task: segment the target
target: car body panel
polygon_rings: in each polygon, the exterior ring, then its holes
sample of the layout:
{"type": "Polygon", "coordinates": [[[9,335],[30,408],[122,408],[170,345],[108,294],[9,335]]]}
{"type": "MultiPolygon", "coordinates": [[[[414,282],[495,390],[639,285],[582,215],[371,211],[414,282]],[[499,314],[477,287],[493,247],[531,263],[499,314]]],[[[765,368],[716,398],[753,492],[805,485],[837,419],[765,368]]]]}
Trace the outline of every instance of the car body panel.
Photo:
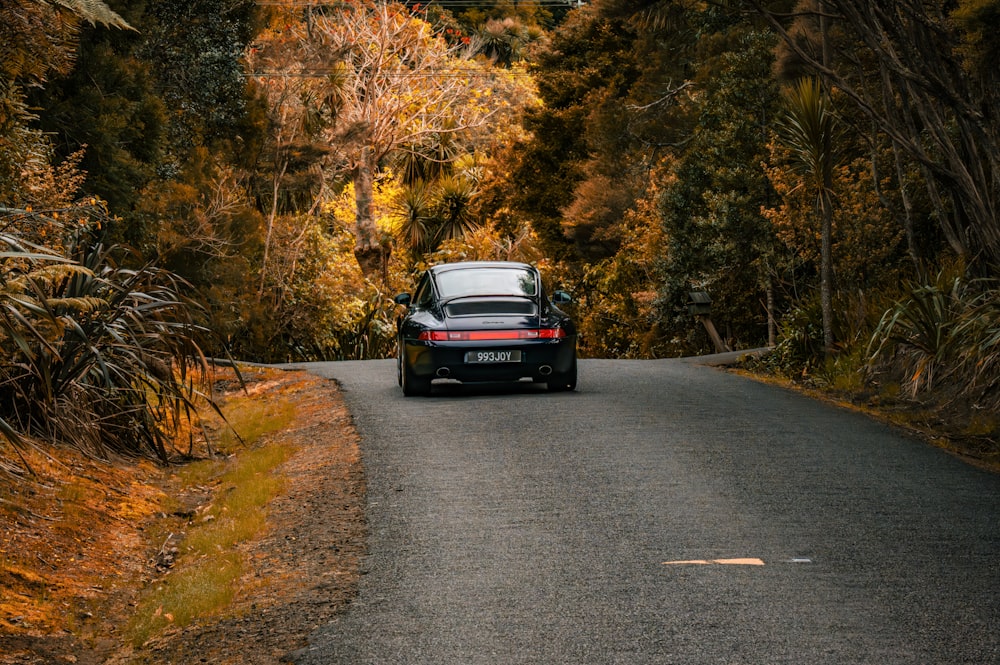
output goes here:
{"type": "MultiPolygon", "coordinates": [[[[395,300],[408,308],[399,321],[398,342],[399,378],[406,394],[427,394],[432,380],[444,378],[467,382],[515,381],[525,379],[549,384],[551,390],[573,390],[576,384],[576,328],[571,318],[548,299],[536,269],[530,265],[513,262],[460,262],[432,267],[424,274],[413,295],[401,294],[395,300]]],[[[568,296],[560,292],[559,301],[568,302],[568,296]]]]}

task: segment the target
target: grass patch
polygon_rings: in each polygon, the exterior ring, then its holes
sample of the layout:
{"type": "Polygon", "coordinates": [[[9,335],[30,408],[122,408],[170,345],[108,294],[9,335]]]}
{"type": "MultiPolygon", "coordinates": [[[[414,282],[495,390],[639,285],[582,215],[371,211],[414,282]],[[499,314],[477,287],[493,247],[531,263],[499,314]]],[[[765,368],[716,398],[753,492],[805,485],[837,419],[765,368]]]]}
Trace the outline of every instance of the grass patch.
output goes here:
{"type": "Polygon", "coordinates": [[[295,404],[288,396],[280,395],[261,406],[260,400],[255,401],[250,397],[242,397],[228,401],[223,410],[229,424],[218,431],[218,438],[214,443],[215,449],[225,454],[230,454],[245,444],[251,446],[267,435],[287,428],[295,417],[295,404]]]}
{"type": "Polygon", "coordinates": [[[864,357],[860,350],[855,349],[849,353],[837,354],[826,360],[817,374],[817,378],[821,381],[830,389],[840,394],[861,393],[867,391],[864,376],[866,366],[864,357]]]}
{"type": "MultiPolygon", "coordinates": [[[[219,455],[229,456],[244,453],[248,448],[252,448],[268,435],[289,428],[296,415],[294,401],[282,394],[262,405],[247,395],[228,399],[222,410],[226,418],[225,423],[217,418],[206,417],[210,439],[209,448],[219,455]]],[[[177,474],[181,484],[186,486],[207,484],[219,477],[221,465],[217,459],[210,458],[189,463],[182,467],[177,474]]]]}
{"type": "Polygon", "coordinates": [[[139,646],[171,627],[183,628],[196,619],[223,614],[234,600],[245,566],[238,546],[254,538],[267,529],[267,505],[284,490],[285,478],[279,470],[296,450],[291,446],[266,442],[267,435],[287,429],[296,417],[296,406],[291,396],[276,391],[262,408],[261,400],[241,395],[229,399],[222,409],[228,424],[219,424],[214,430],[212,450],[223,455],[187,464],[178,471],[177,478],[181,487],[210,486],[215,487],[213,501],[199,509],[178,547],[180,551],[170,572],[143,593],[125,634],[131,644],[139,646]]]}
{"type": "Polygon", "coordinates": [[[234,581],[242,575],[243,566],[239,552],[230,552],[225,554],[203,558],[189,565],[179,574],[168,576],[142,598],[128,627],[128,635],[133,645],[138,646],[172,626],[182,627],[190,624],[195,618],[214,615],[232,602],[235,592],[234,581]]]}
{"type": "Polygon", "coordinates": [[[217,499],[202,516],[203,525],[191,532],[183,543],[186,552],[196,555],[208,554],[228,549],[252,537],[265,527],[266,513],[263,509],[273,497],[280,493],[284,485],[284,479],[272,472],[287,460],[292,451],[286,446],[269,446],[250,451],[240,456],[238,461],[220,477],[220,487],[217,499]]]}

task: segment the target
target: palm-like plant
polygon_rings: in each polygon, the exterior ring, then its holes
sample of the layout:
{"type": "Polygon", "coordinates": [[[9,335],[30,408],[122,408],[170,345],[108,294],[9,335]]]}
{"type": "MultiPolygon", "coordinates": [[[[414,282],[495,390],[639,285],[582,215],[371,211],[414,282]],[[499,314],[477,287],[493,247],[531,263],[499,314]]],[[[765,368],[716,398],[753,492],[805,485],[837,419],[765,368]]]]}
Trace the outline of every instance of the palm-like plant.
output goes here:
{"type": "Polygon", "coordinates": [[[510,67],[515,61],[520,60],[525,41],[523,35],[525,31],[520,22],[513,18],[509,17],[502,19],[489,19],[478,32],[478,51],[499,66],[510,67]]]}
{"type": "Polygon", "coordinates": [[[72,445],[93,456],[146,456],[166,461],[172,450],[172,436],[182,420],[197,418],[196,400],[203,385],[195,380],[195,369],[208,370],[198,339],[206,332],[194,323],[197,306],[180,296],[181,284],[175,276],[150,266],[133,270],[119,265],[122,248],[103,246],[84,228],[69,236],[66,256],[26,244],[10,234],[0,236],[0,316],[0,430],[17,448],[33,437],[72,445]]]}
{"type": "Polygon", "coordinates": [[[432,236],[431,230],[432,216],[432,199],[429,186],[422,180],[417,180],[411,184],[405,186],[395,204],[393,213],[399,220],[399,238],[410,250],[414,254],[418,254],[423,251],[429,246],[432,236]]]}
{"type": "Polygon", "coordinates": [[[972,301],[957,329],[957,334],[966,340],[965,351],[961,355],[961,374],[964,396],[984,402],[983,407],[992,409],[995,413],[1000,407],[1000,288],[994,280],[988,288],[979,293],[972,301]]]}
{"type": "Polygon", "coordinates": [[[1000,290],[995,282],[980,280],[967,281],[960,276],[950,276],[943,272],[933,283],[910,285],[907,296],[885,313],[870,342],[871,366],[877,367],[880,359],[888,358],[902,374],[912,396],[938,388],[944,388],[943,392],[980,402],[984,408],[1000,406],[1000,393],[996,390],[1000,382],[1000,290]]]}
{"type": "Polygon", "coordinates": [[[908,297],[898,303],[884,315],[873,336],[874,358],[891,350],[897,355],[913,395],[923,389],[931,389],[941,373],[951,366],[961,349],[960,323],[965,307],[962,295],[963,287],[961,279],[956,279],[947,284],[942,283],[912,286],[908,297]]]}
{"type": "Polygon", "coordinates": [[[447,175],[451,170],[452,163],[463,155],[466,148],[456,133],[457,123],[452,120],[443,122],[442,131],[430,134],[424,137],[421,143],[404,147],[398,158],[399,162],[398,166],[403,182],[409,186],[420,180],[431,182],[447,175]]]}
{"type": "Polygon", "coordinates": [[[476,185],[465,178],[453,176],[448,176],[437,182],[437,214],[438,224],[435,239],[435,244],[449,240],[462,238],[465,234],[479,227],[479,223],[473,213],[472,204],[477,192],[476,185]]]}
{"type": "Polygon", "coordinates": [[[794,167],[803,177],[802,185],[816,193],[816,212],[820,219],[821,231],[821,302],[825,353],[829,354],[833,349],[832,284],[832,259],[833,171],[835,160],[833,145],[834,116],[829,107],[829,101],[818,80],[813,78],[803,78],[795,85],[785,91],[786,113],[778,122],[778,133],[781,141],[792,152],[796,159],[794,167]]]}

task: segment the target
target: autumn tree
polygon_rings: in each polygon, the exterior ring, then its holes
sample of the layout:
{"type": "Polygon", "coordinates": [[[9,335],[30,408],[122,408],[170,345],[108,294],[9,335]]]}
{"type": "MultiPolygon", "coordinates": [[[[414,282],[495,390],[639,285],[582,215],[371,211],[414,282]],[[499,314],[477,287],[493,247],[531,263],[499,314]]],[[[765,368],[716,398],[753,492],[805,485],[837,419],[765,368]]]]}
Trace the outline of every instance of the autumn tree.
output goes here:
{"type": "Polygon", "coordinates": [[[308,9],[296,19],[287,16],[286,29],[269,45],[268,62],[260,61],[262,77],[279,76],[305,79],[297,99],[300,117],[310,117],[332,151],[321,163],[327,182],[346,176],[353,182],[356,195],[355,232],[357,261],[367,275],[383,273],[390,248],[378,229],[372,206],[372,188],[381,166],[405,153],[421,153],[422,147],[449,137],[472,143],[484,136],[486,124],[504,102],[503,94],[493,94],[491,74],[470,56],[474,53],[470,37],[451,44],[402,4],[367,1],[325,9],[308,9]]]}
{"type": "Polygon", "coordinates": [[[580,275],[578,298],[602,310],[588,321],[590,339],[597,339],[595,353],[668,354],[696,350],[702,334],[684,307],[690,290],[710,290],[717,304],[715,311],[733,337],[749,341],[764,337],[765,310],[760,304],[775,269],[768,256],[774,236],[760,210],[768,201],[769,187],[761,164],[767,156],[768,125],[775,112],[776,89],[771,74],[773,38],[714,3],[602,0],[572,11],[537,58],[539,89],[545,104],[527,117],[534,139],[526,144],[512,177],[521,191],[513,193],[519,212],[531,218],[550,253],[576,265],[580,275]]]}
{"type": "Polygon", "coordinates": [[[983,274],[1000,263],[1000,119],[986,109],[996,108],[1000,99],[1000,71],[996,66],[996,20],[1000,6],[995,0],[970,0],[956,3],[901,0],[875,3],[859,0],[825,0],[821,3],[806,1],[798,3],[794,20],[770,9],[765,2],[744,2],[769,20],[803,70],[814,74],[856,106],[903,157],[922,171],[927,196],[950,250],[983,274]],[[822,20],[842,38],[835,42],[813,39],[805,25],[822,20]],[[824,44],[834,52],[824,55],[824,44]]]}

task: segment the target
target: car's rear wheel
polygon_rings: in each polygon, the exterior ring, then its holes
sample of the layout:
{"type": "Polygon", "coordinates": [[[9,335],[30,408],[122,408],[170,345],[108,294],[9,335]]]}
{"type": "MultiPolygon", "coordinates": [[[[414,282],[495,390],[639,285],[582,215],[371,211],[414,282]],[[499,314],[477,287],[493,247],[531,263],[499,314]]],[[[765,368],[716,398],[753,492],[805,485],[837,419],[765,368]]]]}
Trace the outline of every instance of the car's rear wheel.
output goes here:
{"type": "Polygon", "coordinates": [[[405,396],[421,396],[430,394],[431,390],[431,380],[429,379],[416,376],[404,359],[399,360],[400,368],[400,382],[405,396]]]}
{"type": "Polygon", "coordinates": [[[574,356],[569,370],[564,373],[554,374],[549,377],[547,381],[547,390],[551,392],[568,391],[572,391],[576,389],[577,381],[577,361],[574,356]]]}

